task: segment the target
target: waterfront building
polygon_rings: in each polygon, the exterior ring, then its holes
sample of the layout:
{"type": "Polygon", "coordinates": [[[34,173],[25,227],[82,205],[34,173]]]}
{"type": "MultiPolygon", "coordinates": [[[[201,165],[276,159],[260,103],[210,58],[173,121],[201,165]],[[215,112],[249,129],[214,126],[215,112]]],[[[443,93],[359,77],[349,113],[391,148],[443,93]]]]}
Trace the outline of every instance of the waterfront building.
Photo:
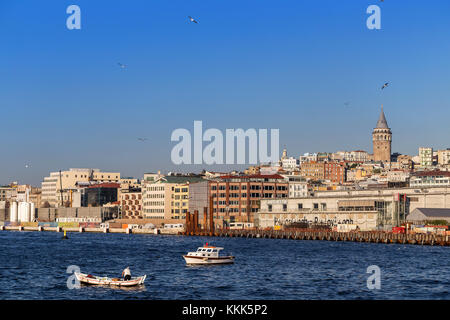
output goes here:
{"type": "Polygon", "coordinates": [[[142,212],[142,195],[141,188],[135,187],[133,188],[129,188],[125,190],[121,190],[120,195],[121,216],[125,219],[143,219],[142,212]]]}
{"type": "Polygon", "coordinates": [[[418,157],[419,155],[420,166],[423,167],[431,167],[433,164],[433,149],[428,147],[420,147],[418,157]]]}
{"type": "Polygon", "coordinates": [[[120,187],[120,183],[100,183],[102,184],[93,185],[88,187],[84,189],[84,192],[82,198],[82,207],[94,207],[101,206],[118,201],[118,196],[120,187]]]}
{"type": "Polygon", "coordinates": [[[299,209],[294,211],[288,208],[288,201],[279,200],[277,201],[273,201],[265,208],[261,208],[261,212],[257,213],[256,223],[259,228],[272,228],[275,226],[288,226],[293,223],[303,222],[312,225],[316,224],[327,225],[333,228],[343,224],[352,225],[359,228],[359,230],[364,231],[375,230],[377,227],[377,211],[371,207],[371,203],[367,203],[367,209],[359,211],[319,210],[312,211],[299,209]]]}
{"type": "Polygon", "coordinates": [[[42,188],[41,203],[45,206],[57,207],[61,206],[61,202],[64,204],[71,201],[71,194],[70,190],[74,191],[78,190],[77,183],[82,182],[105,183],[118,183],[120,180],[120,173],[116,172],[102,172],[98,169],[78,169],[72,168],[67,171],[55,172],[50,173],[49,177],[45,177],[42,183],[42,188]]]}
{"type": "Polygon", "coordinates": [[[213,210],[214,216],[227,222],[253,222],[254,214],[258,212],[261,199],[268,199],[287,198],[289,193],[289,185],[283,176],[276,174],[268,175],[258,174],[260,175],[236,176],[230,175],[221,177],[217,179],[209,181],[209,189],[210,195],[213,199],[213,210]]]}
{"type": "Polygon", "coordinates": [[[197,176],[168,176],[161,177],[153,182],[145,182],[142,189],[143,213],[143,217],[150,219],[184,219],[189,208],[189,190],[190,184],[204,181],[203,177],[197,176]]]}
{"type": "Polygon", "coordinates": [[[376,162],[391,162],[391,154],[392,134],[391,130],[388,126],[383,109],[381,106],[381,112],[377,124],[372,133],[373,147],[373,160],[376,162]]]}

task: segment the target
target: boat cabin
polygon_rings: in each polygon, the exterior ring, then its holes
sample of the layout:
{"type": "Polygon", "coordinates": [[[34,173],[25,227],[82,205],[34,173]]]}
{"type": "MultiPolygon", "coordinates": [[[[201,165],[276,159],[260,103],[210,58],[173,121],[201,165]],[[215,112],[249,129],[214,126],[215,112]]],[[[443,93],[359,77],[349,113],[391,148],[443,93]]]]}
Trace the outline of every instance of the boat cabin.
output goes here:
{"type": "Polygon", "coordinates": [[[199,247],[197,251],[195,253],[196,256],[211,257],[218,257],[221,250],[223,250],[223,248],[215,247],[207,246],[209,247],[204,246],[206,247],[199,247]]]}

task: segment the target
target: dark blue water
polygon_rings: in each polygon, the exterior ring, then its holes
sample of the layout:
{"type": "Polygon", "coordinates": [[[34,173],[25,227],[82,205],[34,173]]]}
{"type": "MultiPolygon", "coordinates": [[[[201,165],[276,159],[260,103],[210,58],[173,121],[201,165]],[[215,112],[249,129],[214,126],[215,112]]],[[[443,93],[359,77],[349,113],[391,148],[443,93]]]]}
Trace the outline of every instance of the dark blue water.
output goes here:
{"type": "Polygon", "coordinates": [[[61,234],[52,232],[20,232],[2,231],[0,235],[0,299],[450,299],[450,272],[449,268],[450,248],[423,246],[373,244],[346,242],[309,241],[264,239],[222,238],[114,234],[68,233],[69,240],[61,240],[61,234]],[[104,287],[83,286],[79,289],[67,289],[67,279],[71,275],[65,272],[70,265],[79,265],[81,272],[117,277],[127,265],[134,275],[148,274],[145,286],[137,289],[116,289],[104,287]],[[188,251],[195,250],[206,242],[223,247],[237,257],[234,265],[198,267],[187,267],[181,255],[188,251]],[[381,289],[372,291],[367,288],[367,268],[372,264],[381,268],[381,289]]]}

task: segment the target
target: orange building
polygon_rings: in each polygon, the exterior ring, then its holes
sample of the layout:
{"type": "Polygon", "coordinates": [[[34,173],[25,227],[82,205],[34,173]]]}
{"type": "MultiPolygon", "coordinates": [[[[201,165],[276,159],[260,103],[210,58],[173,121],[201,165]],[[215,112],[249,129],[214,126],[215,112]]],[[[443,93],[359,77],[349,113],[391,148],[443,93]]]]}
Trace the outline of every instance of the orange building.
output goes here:
{"type": "Polygon", "coordinates": [[[289,193],[288,182],[279,174],[267,175],[255,174],[257,175],[235,176],[223,176],[218,179],[209,182],[209,192],[212,199],[214,216],[232,222],[236,221],[241,222],[254,222],[254,214],[259,211],[260,205],[260,199],[266,199],[287,198],[289,193]]]}

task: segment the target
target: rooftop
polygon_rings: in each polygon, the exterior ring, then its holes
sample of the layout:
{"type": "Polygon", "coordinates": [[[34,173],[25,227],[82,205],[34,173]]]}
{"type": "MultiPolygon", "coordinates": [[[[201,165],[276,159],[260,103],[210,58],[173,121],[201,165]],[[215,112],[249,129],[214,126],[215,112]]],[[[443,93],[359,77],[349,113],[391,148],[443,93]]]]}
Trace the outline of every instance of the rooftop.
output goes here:
{"type": "Polygon", "coordinates": [[[428,217],[446,217],[450,218],[450,209],[440,208],[417,208],[413,211],[417,210],[421,212],[423,214],[428,217]]]}
{"type": "Polygon", "coordinates": [[[384,110],[383,112],[383,107],[382,105],[380,114],[376,127],[378,129],[389,129],[387,121],[385,117],[384,110]]]}

